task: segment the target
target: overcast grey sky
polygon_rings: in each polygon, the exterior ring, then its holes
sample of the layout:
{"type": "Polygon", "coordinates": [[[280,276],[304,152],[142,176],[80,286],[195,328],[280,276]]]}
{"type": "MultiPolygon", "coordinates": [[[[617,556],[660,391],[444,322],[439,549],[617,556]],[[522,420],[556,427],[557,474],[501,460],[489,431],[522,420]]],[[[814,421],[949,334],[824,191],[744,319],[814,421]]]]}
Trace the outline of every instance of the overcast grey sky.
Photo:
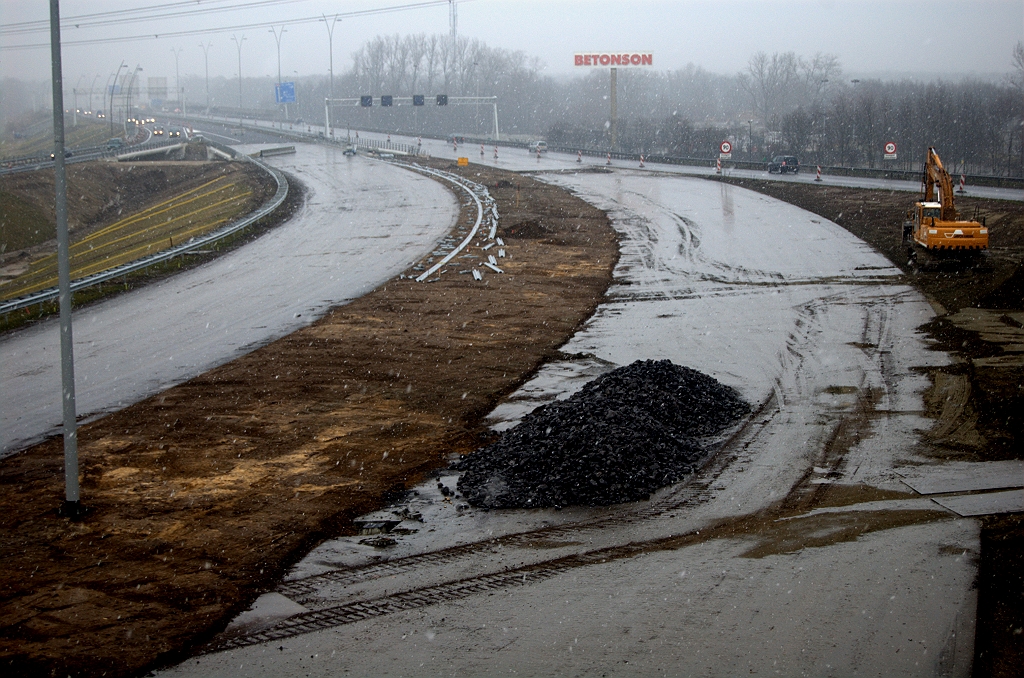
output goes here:
{"type": "MultiPolygon", "coordinates": [[[[946,75],[970,73],[987,74],[1009,72],[1012,47],[1024,37],[1024,0],[885,0],[464,0],[458,3],[459,36],[479,39],[492,46],[518,50],[539,58],[549,74],[572,74],[574,51],[651,51],[656,69],[677,69],[691,63],[719,73],[737,73],[755,51],[793,51],[806,56],[820,51],[837,54],[846,73],[907,72],[946,75]]],[[[210,43],[210,76],[236,77],[238,59],[232,35],[243,36],[242,67],[244,77],[277,75],[276,42],[268,27],[237,28],[244,24],[279,21],[414,3],[420,0],[293,0],[237,11],[196,16],[197,9],[244,4],[246,0],[193,0],[190,14],[146,22],[64,30],[64,74],[69,83],[107,78],[122,61],[141,65],[147,76],[174,77],[175,59],[172,49],[179,48],[180,75],[203,74],[201,42],[210,43]],[[108,40],[128,36],[148,36],[134,41],[74,46],[76,39],[108,40]],[[208,34],[153,38],[166,33],[224,27],[223,31],[208,34]]],[[[440,4],[385,14],[347,18],[338,23],[334,37],[335,73],[349,69],[353,50],[377,34],[448,33],[449,5],[440,4]]],[[[290,24],[281,42],[282,77],[328,73],[328,37],[324,23],[290,24]]],[[[0,34],[0,74],[28,79],[49,78],[49,48],[10,50],[11,45],[49,42],[48,29],[25,35],[0,34]]],[[[62,0],[63,17],[130,8],[173,5],[179,1],[62,0]]],[[[17,22],[48,19],[48,4],[42,0],[0,0],[0,22],[8,29],[17,22]]]]}

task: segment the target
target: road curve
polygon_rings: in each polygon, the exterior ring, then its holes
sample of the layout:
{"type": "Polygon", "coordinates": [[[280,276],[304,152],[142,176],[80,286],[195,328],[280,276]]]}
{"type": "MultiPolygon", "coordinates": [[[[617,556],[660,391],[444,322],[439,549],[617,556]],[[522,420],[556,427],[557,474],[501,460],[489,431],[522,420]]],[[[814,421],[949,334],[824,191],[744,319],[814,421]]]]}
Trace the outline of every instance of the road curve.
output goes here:
{"type": "MultiPolygon", "coordinates": [[[[73,313],[77,412],[84,418],[119,409],[308,324],[332,306],[354,299],[412,265],[452,227],[459,206],[447,188],[424,176],[364,158],[345,158],[337,148],[299,144],[295,155],[274,157],[271,163],[298,178],[308,189],[304,205],[288,222],[250,244],[198,268],[73,313]]],[[[56,432],[61,420],[58,322],[53,319],[0,338],[0,456],[5,456],[56,432]]]]}

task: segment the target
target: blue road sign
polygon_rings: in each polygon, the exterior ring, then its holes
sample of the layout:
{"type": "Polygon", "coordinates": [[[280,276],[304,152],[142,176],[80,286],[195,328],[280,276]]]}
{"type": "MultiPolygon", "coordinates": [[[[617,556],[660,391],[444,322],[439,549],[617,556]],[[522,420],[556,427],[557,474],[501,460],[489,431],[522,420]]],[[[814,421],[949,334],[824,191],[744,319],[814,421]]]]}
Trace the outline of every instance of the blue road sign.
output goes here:
{"type": "Polygon", "coordinates": [[[295,103],[296,99],[295,95],[294,82],[283,82],[275,85],[275,95],[276,103],[280,104],[295,103]]]}

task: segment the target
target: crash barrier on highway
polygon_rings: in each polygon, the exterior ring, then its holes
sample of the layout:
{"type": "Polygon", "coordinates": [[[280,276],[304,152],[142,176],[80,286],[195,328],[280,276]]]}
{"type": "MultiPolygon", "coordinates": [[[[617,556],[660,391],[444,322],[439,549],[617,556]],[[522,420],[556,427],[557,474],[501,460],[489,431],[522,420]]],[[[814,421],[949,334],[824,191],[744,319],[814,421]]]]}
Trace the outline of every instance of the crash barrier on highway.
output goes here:
{"type": "Polygon", "coordinates": [[[373,139],[361,139],[357,141],[353,141],[353,145],[363,148],[368,148],[380,151],[390,151],[397,154],[410,155],[418,155],[420,151],[420,147],[407,144],[394,143],[389,141],[384,141],[373,139]]]}
{"type": "MultiPolygon", "coordinates": [[[[126,145],[117,149],[111,149],[105,146],[66,149],[72,151],[73,155],[65,159],[67,164],[121,156],[127,152],[146,151],[152,149],[158,149],[168,146],[176,146],[180,142],[174,142],[167,140],[161,140],[132,145],[126,145]]],[[[40,155],[28,156],[0,160],[0,173],[13,173],[31,171],[52,165],[53,161],[48,153],[40,155]]]]}
{"type": "MultiPolygon", "coordinates": [[[[71,293],[133,273],[215,243],[252,225],[278,208],[284,201],[288,193],[288,186],[286,178],[280,171],[257,160],[239,154],[230,147],[206,140],[205,143],[232,158],[254,163],[273,177],[277,186],[275,194],[254,212],[205,235],[192,239],[185,243],[171,247],[158,253],[72,281],[71,286],[71,293]]],[[[54,287],[42,291],[0,303],[0,315],[56,300],[59,294],[58,288],[54,287]]]]}
{"type": "Polygon", "coordinates": [[[120,153],[115,156],[118,161],[126,161],[153,155],[167,155],[175,151],[182,151],[188,143],[182,142],[169,145],[129,151],[125,153],[120,153]]]}
{"type": "Polygon", "coordinates": [[[264,149],[254,154],[251,154],[252,157],[268,157],[296,153],[295,146],[284,146],[280,147],[264,149]]]}

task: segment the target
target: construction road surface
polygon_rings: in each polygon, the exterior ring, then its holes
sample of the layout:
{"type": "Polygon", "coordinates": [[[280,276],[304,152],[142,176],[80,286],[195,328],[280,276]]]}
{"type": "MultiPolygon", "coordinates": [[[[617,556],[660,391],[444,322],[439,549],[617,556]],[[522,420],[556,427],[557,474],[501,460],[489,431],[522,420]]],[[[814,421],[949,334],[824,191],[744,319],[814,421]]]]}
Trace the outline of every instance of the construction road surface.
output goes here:
{"type": "Polygon", "coordinates": [[[538,404],[567,396],[593,377],[638,359],[670,359],[733,386],[752,404],[755,413],[723,442],[721,450],[694,479],[661,491],[648,501],[598,509],[480,511],[444,496],[437,484],[455,488],[455,472],[444,472],[379,517],[401,522],[388,549],[358,536],[328,541],[315,549],[206,650],[162,675],[175,676],[500,675],[968,675],[972,664],[979,525],[912,491],[900,476],[908,466],[933,463],[918,454],[922,434],[933,422],[924,416],[925,370],[949,363],[948,355],[928,349],[917,327],[934,316],[931,308],[882,257],[840,227],[800,209],[736,187],[689,178],[624,170],[549,177],[609,214],[621,239],[621,257],[604,304],[562,349],[564,358],[546,366],[491,414],[493,425],[504,429],[538,404]]]}

